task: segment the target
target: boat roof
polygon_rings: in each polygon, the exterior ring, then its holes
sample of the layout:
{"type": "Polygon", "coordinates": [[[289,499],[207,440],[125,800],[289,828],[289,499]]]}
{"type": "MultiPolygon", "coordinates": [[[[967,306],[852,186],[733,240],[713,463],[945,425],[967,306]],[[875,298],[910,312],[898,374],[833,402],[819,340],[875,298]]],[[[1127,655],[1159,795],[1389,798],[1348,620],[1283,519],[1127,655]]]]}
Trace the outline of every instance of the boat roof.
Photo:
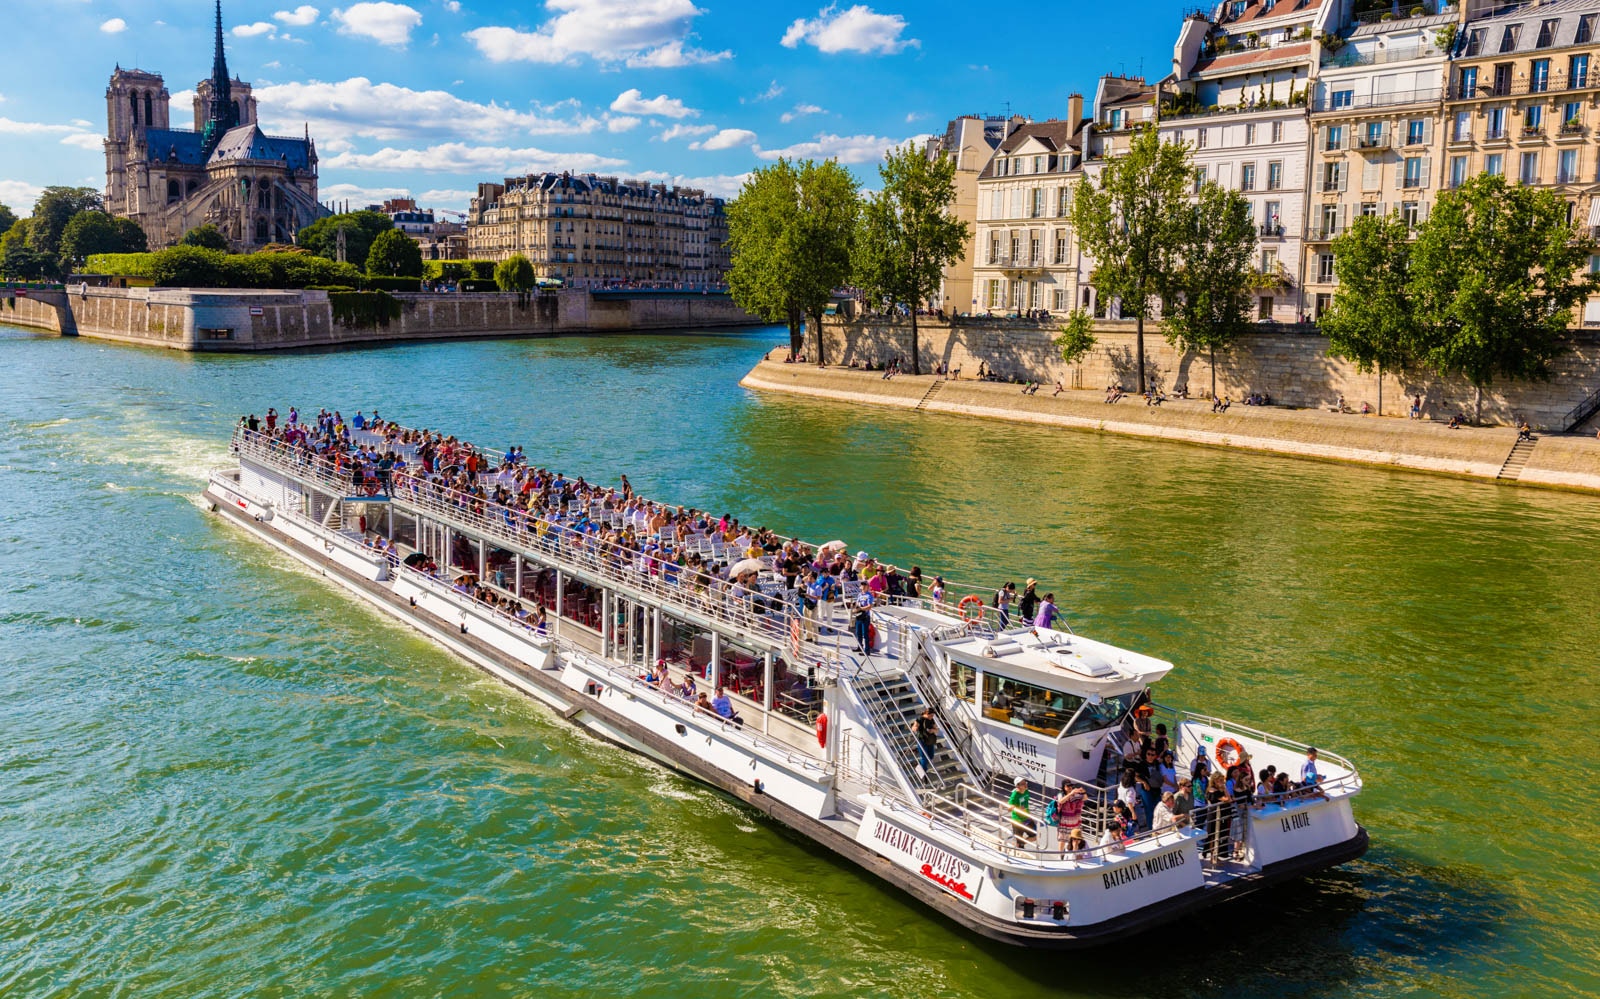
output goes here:
{"type": "Polygon", "coordinates": [[[1110,694],[1143,687],[1162,679],[1174,666],[1169,662],[1074,634],[1045,628],[1018,628],[991,635],[972,635],[939,643],[951,657],[977,669],[1041,687],[1084,694],[1110,694]]]}

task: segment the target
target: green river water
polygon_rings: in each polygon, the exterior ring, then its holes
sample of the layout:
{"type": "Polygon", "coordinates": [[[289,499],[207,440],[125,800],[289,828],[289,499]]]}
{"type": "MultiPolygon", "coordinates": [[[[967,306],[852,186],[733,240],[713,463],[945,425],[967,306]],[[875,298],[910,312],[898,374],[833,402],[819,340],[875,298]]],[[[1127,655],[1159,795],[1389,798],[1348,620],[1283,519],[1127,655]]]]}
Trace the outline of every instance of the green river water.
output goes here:
{"type": "Polygon", "coordinates": [[[203,996],[1502,996],[1600,994],[1595,806],[1600,503],[1591,497],[891,410],[850,408],[745,391],[736,382],[780,333],[442,343],[261,357],[190,356],[0,330],[0,996],[203,996]],[[1091,954],[1027,954],[967,936],[871,878],[715,792],[583,734],[203,512],[195,498],[241,412],[360,408],[493,444],[522,443],[534,461],[594,479],[625,473],[648,496],[710,508],[986,584],[1038,575],[1080,631],[1177,662],[1159,697],[1325,746],[1358,762],[1368,783],[1356,806],[1374,844],[1363,860],[1091,954]]]}

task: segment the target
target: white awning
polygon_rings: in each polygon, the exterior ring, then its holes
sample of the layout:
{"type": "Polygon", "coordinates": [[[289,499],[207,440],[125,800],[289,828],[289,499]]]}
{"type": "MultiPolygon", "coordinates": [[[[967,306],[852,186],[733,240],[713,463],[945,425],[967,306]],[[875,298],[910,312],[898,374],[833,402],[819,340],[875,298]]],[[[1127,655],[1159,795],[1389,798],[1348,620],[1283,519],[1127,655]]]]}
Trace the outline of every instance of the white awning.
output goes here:
{"type": "Polygon", "coordinates": [[[1588,223],[1589,226],[1600,226],[1600,196],[1594,196],[1591,200],[1588,223]]]}

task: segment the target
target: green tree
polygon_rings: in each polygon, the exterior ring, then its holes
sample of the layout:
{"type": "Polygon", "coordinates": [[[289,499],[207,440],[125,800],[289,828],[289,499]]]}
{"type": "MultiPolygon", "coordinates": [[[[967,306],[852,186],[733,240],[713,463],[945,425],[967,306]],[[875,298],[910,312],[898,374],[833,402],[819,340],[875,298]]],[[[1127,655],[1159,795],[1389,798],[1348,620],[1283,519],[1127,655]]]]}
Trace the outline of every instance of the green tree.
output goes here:
{"type": "Polygon", "coordinates": [[[1154,302],[1165,290],[1172,266],[1170,235],[1172,220],[1180,215],[1192,176],[1187,145],[1163,142],[1153,126],[1145,126],[1133,135],[1128,154],[1107,159],[1096,183],[1079,183],[1068,219],[1080,238],[1083,251],[1096,262],[1090,281],[1102,300],[1120,299],[1122,312],[1136,319],[1136,351],[1139,391],[1146,390],[1144,324],[1154,302]]]}
{"type": "Polygon", "coordinates": [[[346,261],[359,269],[365,268],[368,253],[373,240],[381,233],[394,229],[392,218],[380,212],[361,210],[322,218],[299,231],[297,244],[324,258],[338,261],[338,234],[342,229],[345,234],[346,261]]]}
{"type": "Polygon", "coordinates": [[[16,222],[17,218],[13,211],[6,205],[0,202],[0,236],[3,236],[16,222]]]}
{"type": "Polygon", "coordinates": [[[86,210],[75,215],[63,229],[60,240],[60,254],[69,267],[80,265],[92,254],[146,252],[147,246],[145,234],[138,224],[128,219],[115,218],[100,210],[86,210]]]}
{"type": "Polygon", "coordinates": [[[535,287],[537,283],[536,271],[527,257],[521,254],[515,254],[495,266],[494,279],[497,285],[502,291],[515,292],[524,299],[535,287]]]}
{"type": "Polygon", "coordinates": [[[801,322],[809,316],[816,334],[818,362],[826,361],[820,320],[836,289],[848,283],[851,251],[859,205],[857,181],[834,161],[780,161],[753,171],[727,210],[732,265],[727,278],[732,298],[743,308],[771,322],[785,322],[789,327],[791,353],[797,354],[803,346],[801,322]]]}
{"type": "Polygon", "coordinates": [[[176,246],[157,254],[152,266],[152,276],[156,285],[163,287],[219,287],[228,284],[223,278],[227,271],[228,255],[220,251],[189,246],[176,246]]]}
{"type": "Polygon", "coordinates": [[[29,246],[29,236],[33,219],[22,219],[13,224],[0,238],[0,272],[7,277],[17,279],[35,279],[45,276],[51,260],[29,246]]]}
{"type": "Polygon", "coordinates": [[[879,173],[884,188],[867,199],[861,211],[854,256],[855,279],[868,300],[891,308],[903,304],[910,313],[912,374],[921,374],[918,335],[918,310],[938,292],[945,266],[961,258],[970,227],[949,212],[955,198],[955,161],[944,152],[931,158],[910,143],[888,153],[879,173]]]}
{"type": "Polygon", "coordinates": [[[1331,243],[1338,283],[1330,306],[1319,320],[1321,331],[1329,338],[1329,355],[1352,361],[1359,372],[1378,371],[1378,411],[1382,413],[1382,379],[1385,372],[1398,373],[1413,368],[1424,339],[1413,296],[1411,230],[1397,212],[1384,216],[1360,215],[1331,243]]]}
{"type": "Polygon", "coordinates": [[[366,260],[367,273],[378,276],[422,278],[423,264],[420,246],[417,241],[397,229],[390,229],[380,233],[374,238],[366,260]]]}
{"type": "Polygon", "coordinates": [[[1166,340],[1186,351],[1207,351],[1210,361],[1212,398],[1216,397],[1216,352],[1228,349],[1239,335],[1249,328],[1250,293],[1259,286],[1260,276],[1252,266],[1257,240],[1250,202],[1242,195],[1209,182],[1203,185],[1195,203],[1179,205],[1171,222],[1172,269],[1166,281],[1163,318],[1166,340]]]}
{"type": "Polygon", "coordinates": [[[1075,309],[1060,327],[1054,342],[1060,351],[1062,360],[1069,364],[1076,364],[1098,343],[1093,333],[1093,318],[1085,309],[1075,309]]]}
{"type": "Polygon", "coordinates": [[[61,238],[69,222],[82,211],[102,211],[103,205],[100,193],[93,188],[52,186],[45,188],[36,202],[33,214],[34,224],[30,230],[29,241],[31,247],[52,259],[61,254],[61,238]]]}
{"type": "Polygon", "coordinates": [[[214,224],[205,223],[186,232],[180,241],[180,245],[197,247],[225,252],[229,250],[229,244],[227,239],[214,224]]]}
{"type": "Polygon", "coordinates": [[[1478,391],[1478,403],[1495,378],[1547,380],[1551,361],[1566,350],[1563,340],[1572,322],[1575,307],[1594,291],[1592,279],[1581,271],[1596,245],[1567,221],[1567,204],[1555,192],[1507,183],[1502,175],[1477,175],[1460,189],[1441,192],[1411,251],[1411,289],[1425,334],[1426,348],[1422,359],[1441,374],[1464,376],[1478,391]]]}

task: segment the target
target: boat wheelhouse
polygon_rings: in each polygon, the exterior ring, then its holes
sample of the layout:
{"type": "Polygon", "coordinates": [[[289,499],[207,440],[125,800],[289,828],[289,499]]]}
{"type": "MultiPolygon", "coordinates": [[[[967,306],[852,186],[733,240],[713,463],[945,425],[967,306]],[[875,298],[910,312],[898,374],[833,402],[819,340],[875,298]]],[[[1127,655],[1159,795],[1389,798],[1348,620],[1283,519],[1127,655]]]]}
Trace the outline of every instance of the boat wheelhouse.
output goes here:
{"type": "Polygon", "coordinates": [[[349,473],[355,448],[398,454],[416,469],[415,448],[390,425],[383,435],[358,430],[331,449],[240,429],[232,441],[238,464],[213,471],[204,494],[213,509],[448,649],[597,734],[722,789],[987,937],[1029,947],[1074,947],[1112,940],[1279,881],[1358,857],[1368,842],[1351,809],[1362,779],[1349,761],[1323,752],[1316,785],[1257,796],[1249,803],[1198,801],[1186,821],[1108,837],[1117,780],[1130,749],[1160,731],[1183,765],[1195,757],[1298,773],[1308,747],[1248,727],[1161,705],[1152,693],[1173,664],[1059,629],[1005,626],[993,609],[904,597],[882,600],[871,610],[871,649],[857,650],[850,619],[858,583],[811,609],[764,555],[730,581],[673,560],[686,550],[708,565],[743,563],[747,556],[714,532],[661,527],[660,507],[591,495],[553,504],[501,503],[412,473],[387,481],[349,473]],[[1049,805],[1058,787],[1083,788],[1082,847],[1064,842],[1049,805]],[[730,711],[717,714],[698,695],[726,687],[730,711]],[[915,723],[931,711],[931,739],[918,741],[915,723]],[[1022,779],[1027,801],[1008,797],[1022,779]]]}

